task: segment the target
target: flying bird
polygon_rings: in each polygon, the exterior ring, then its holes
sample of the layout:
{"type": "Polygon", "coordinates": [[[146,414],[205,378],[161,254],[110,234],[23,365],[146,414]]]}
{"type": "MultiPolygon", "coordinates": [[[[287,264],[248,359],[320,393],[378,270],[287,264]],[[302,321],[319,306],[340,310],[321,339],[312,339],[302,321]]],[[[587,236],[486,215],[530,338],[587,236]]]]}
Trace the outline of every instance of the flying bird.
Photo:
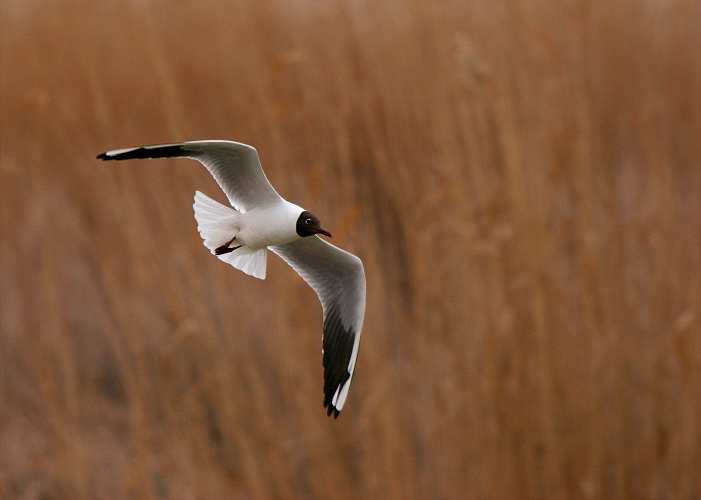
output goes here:
{"type": "Polygon", "coordinates": [[[267,250],[271,251],[287,262],[317,294],[323,310],[322,360],[324,371],[324,408],[337,419],[346,402],[357,357],[365,310],[366,284],[363,262],[356,256],[327,242],[318,235],[331,236],[317,216],[280,196],[267,179],[255,148],[238,142],[218,140],[204,140],[172,144],[152,145],[108,151],[97,156],[100,160],[122,160],[182,157],[196,160],[206,167],[228,199],[231,207],[226,206],[200,192],[195,192],[193,208],[199,231],[206,247],[221,260],[250,276],[261,279],[266,277],[267,250]]]}

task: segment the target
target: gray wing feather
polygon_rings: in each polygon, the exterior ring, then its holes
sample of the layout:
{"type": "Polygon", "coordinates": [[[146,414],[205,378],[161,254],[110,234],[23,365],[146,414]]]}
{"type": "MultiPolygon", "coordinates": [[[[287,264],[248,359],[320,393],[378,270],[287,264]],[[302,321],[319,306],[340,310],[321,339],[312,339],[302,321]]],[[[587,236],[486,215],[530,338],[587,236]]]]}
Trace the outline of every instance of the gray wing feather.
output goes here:
{"type": "Polygon", "coordinates": [[[323,329],[324,405],[329,415],[338,416],[345,403],[350,385],[357,356],[365,310],[366,279],[362,262],[358,257],[327,242],[316,236],[301,239],[286,245],[269,247],[270,249],[290,265],[316,293],[322,305],[323,311],[323,329]]]}
{"type": "Polygon", "coordinates": [[[150,158],[185,157],[197,160],[204,165],[224,192],[233,207],[242,212],[248,211],[256,207],[265,206],[278,202],[281,198],[269,182],[263,171],[256,149],[251,146],[233,141],[215,140],[205,140],[171,144],[151,145],[134,148],[114,150],[98,155],[99,160],[120,160],[150,158]]]}

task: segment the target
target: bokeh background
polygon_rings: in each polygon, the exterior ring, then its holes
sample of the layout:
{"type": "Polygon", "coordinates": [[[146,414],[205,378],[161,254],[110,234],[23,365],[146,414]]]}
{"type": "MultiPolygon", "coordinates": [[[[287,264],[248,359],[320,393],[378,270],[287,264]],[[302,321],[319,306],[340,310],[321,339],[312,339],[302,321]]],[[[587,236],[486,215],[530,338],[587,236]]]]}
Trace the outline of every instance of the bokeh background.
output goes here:
{"type": "Polygon", "coordinates": [[[701,4],[693,0],[329,1],[171,1],[1,0],[0,22],[0,499],[73,499],[693,499],[701,496],[701,4]],[[208,255],[196,231],[191,205],[194,189],[225,199],[202,167],[185,160],[101,164],[94,155],[110,148],[199,138],[231,138],[257,146],[269,177],[285,196],[322,215],[336,242],[363,258],[369,280],[364,338],[348,405],[336,422],[323,414],[320,345],[321,312],[312,291],[279,260],[271,256],[267,281],[252,280],[208,255]]]}

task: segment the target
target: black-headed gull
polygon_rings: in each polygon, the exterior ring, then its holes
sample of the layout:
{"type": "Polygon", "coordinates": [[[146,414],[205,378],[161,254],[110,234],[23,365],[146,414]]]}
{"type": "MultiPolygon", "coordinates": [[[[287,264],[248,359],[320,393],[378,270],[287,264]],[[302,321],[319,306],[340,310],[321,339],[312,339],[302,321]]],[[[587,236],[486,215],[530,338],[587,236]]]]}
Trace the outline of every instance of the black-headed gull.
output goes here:
{"type": "Polygon", "coordinates": [[[251,146],[231,141],[205,140],[113,150],[98,155],[97,159],[108,160],[183,157],[197,160],[204,165],[224,192],[233,208],[228,207],[197,191],[193,207],[196,221],[205,246],[221,260],[256,278],[265,279],[267,250],[271,250],[291,266],[317,294],[323,309],[323,334],[322,345],[324,376],[324,405],[328,414],[337,417],[345,405],[357,357],[365,310],[366,281],[362,262],[358,257],[323,240],[318,235],[332,236],[320,224],[319,219],[311,213],[281,197],[269,182],[262,169],[256,149],[251,146]]]}

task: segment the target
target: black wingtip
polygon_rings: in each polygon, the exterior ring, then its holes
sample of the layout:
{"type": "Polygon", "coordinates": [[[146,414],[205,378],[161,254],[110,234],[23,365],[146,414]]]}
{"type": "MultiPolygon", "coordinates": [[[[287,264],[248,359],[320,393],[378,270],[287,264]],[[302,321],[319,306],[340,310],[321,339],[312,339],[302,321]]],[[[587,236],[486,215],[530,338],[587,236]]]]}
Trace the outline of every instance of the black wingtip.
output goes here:
{"type": "Polygon", "coordinates": [[[115,150],[98,154],[96,158],[104,161],[119,160],[146,159],[180,157],[187,156],[188,152],[181,144],[165,144],[161,145],[155,145],[115,150]]]}
{"type": "Polygon", "coordinates": [[[324,405],[327,411],[327,416],[330,416],[329,417],[333,414],[334,419],[337,419],[340,414],[340,411],[334,407],[332,403],[326,401],[324,405]]]}

